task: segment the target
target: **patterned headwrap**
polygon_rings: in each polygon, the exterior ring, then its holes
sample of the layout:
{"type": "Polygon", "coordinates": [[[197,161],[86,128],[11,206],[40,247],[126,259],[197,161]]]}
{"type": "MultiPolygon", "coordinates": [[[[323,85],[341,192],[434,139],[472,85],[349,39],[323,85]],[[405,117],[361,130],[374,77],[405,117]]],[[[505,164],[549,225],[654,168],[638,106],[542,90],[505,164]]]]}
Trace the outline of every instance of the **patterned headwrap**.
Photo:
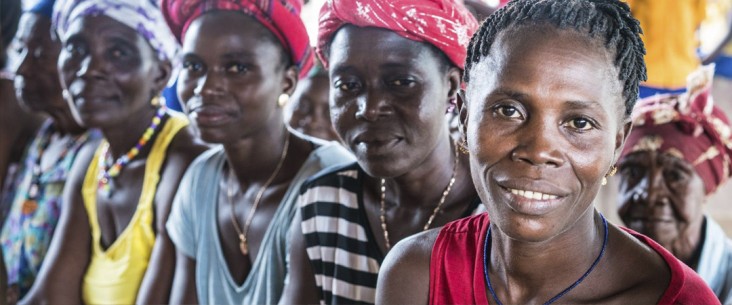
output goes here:
{"type": "Polygon", "coordinates": [[[328,0],[321,10],[320,14],[317,53],[326,68],[329,66],[325,51],[335,33],[344,25],[351,24],[360,27],[376,27],[390,30],[405,38],[416,41],[429,43],[441,50],[454,65],[463,69],[466,56],[466,51],[471,37],[479,25],[477,21],[459,0],[328,0]]]}
{"type": "Polygon", "coordinates": [[[192,22],[204,13],[215,10],[238,11],[253,17],[274,34],[289,55],[293,63],[299,67],[301,77],[306,75],[313,64],[313,57],[306,28],[300,16],[300,12],[303,4],[303,0],[162,0],[161,5],[166,21],[177,38],[181,43],[185,33],[192,22]]]}
{"type": "Polygon", "coordinates": [[[106,16],[124,24],[137,31],[142,37],[146,39],[161,59],[174,60],[179,47],[177,42],[167,26],[160,10],[153,0],[58,0],[54,8],[53,23],[57,30],[60,37],[64,37],[66,32],[74,20],[86,16],[106,16]]]}
{"type": "Polygon", "coordinates": [[[628,138],[621,158],[633,152],[650,150],[666,153],[682,159],[692,164],[704,183],[707,195],[711,194],[729,178],[732,168],[732,144],[730,123],[723,111],[714,105],[710,93],[712,79],[714,70],[713,66],[706,66],[693,73],[689,78],[689,87],[686,94],[678,95],[657,95],[640,100],[634,109],[633,118],[633,129],[628,138]]]}
{"type": "Polygon", "coordinates": [[[28,8],[28,12],[34,13],[39,15],[44,16],[50,19],[52,18],[53,9],[55,2],[55,0],[38,0],[29,10],[28,8]]]}

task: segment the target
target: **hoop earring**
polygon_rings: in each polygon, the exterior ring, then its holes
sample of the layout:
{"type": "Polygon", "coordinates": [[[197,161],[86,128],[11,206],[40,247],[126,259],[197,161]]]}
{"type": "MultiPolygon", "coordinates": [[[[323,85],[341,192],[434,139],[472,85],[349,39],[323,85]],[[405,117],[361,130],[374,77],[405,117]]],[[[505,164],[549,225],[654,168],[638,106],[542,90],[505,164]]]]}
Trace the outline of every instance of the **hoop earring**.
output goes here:
{"type": "Polygon", "coordinates": [[[613,165],[610,170],[603,178],[601,183],[603,186],[608,184],[608,179],[606,178],[614,176],[617,172],[617,167],[614,165],[613,165]]]}
{"type": "Polygon", "coordinates": [[[73,99],[68,89],[63,89],[62,92],[62,96],[64,100],[70,103],[73,103],[73,99]]]}
{"type": "Polygon", "coordinates": [[[288,103],[289,99],[290,96],[288,94],[284,93],[283,93],[279,96],[278,101],[278,103],[279,107],[283,107],[288,103]]]}

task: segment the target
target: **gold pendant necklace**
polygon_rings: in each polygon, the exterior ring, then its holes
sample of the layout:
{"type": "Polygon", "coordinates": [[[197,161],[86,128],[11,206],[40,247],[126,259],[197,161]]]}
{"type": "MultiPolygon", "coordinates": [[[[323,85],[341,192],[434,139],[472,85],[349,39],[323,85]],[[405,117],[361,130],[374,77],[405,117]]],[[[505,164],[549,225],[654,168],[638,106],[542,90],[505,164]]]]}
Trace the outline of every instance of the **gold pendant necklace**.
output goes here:
{"type": "Polygon", "coordinates": [[[233,173],[233,169],[230,165],[229,174],[229,178],[227,184],[227,194],[231,209],[231,220],[237,233],[240,243],[240,249],[243,255],[247,256],[249,252],[247,240],[247,235],[256,211],[264,192],[276,177],[283,165],[286,158],[289,145],[290,132],[286,132],[284,147],[279,161],[272,174],[262,186],[256,195],[250,212],[247,217],[243,230],[240,228],[236,219],[234,202],[233,197],[235,191],[232,186],[231,180],[235,179],[233,173]]]}
{"type": "MultiPolygon", "coordinates": [[[[451,189],[455,182],[459,156],[457,153],[457,147],[455,147],[455,159],[452,172],[452,175],[447,186],[443,192],[441,198],[423,228],[423,231],[428,230],[440,210],[451,190],[451,189]]],[[[386,183],[385,179],[381,179],[380,196],[380,219],[385,241],[386,249],[390,251],[391,245],[386,221],[385,198],[386,188],[385,183],[386,183]]]]}

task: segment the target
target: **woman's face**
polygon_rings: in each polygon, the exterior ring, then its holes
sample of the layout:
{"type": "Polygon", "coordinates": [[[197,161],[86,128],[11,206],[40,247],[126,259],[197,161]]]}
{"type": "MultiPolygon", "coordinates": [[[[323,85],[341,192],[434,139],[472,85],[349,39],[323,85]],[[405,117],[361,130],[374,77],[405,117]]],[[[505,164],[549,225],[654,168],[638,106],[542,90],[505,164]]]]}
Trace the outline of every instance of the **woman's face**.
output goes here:
{"type": "Polygon", "coordinates": [[[291,112],[289,123],[291,127],[305,134],[328,140],[338,140],[338,136],[333,128],[330,117],[329,104],[329,94],[330,82],[327,75],[317,75],[301,80],[298,84],[291,98],[289,107],[291,112]]]}
{"type": "Polygon", "coordinates": [[[557,30],[551,27],[524,27],[500,34],[493,45],[489,56],[472,68],[466,95],[467,108],[463,107],[461,113],[467,138],[473,180],[480,197],[486,204],[493,223],[511,238],[527,241],[542,241],[550,239],[568,230],[585,213],[591,210],[592,202],[598,191],[603,177],[607,174],[619,153],[630,125],[624,124],[622,87],[611,56],[602,46],[575,32],[557,30]]]}
{"type": "Polygon", "coordinates": [[[703,204],[705,200],[705,187],[703,181],[690,163],[678,157],[665,153],[659,153],[655,151],[640,151],[629,154],[620,162],[619,171],[619,176],[621,180],[620,193],[618,197],[620,217],[629,228],[648,236],[664,245],[672,245],[676,240],[684,239],[697,230],[691,230],[695,224],[700,224],[703,218],[703,204]]]}
{"type": "Polygon", "coordinates": [[[183,69],[179,74],[178,93],[190,117],[196,124],[204,141],[211,143],[224,143],[234,141],[263,129],[267,124],[282,124],[282,112],[278,104],[278,97],[283,93],[291,93],[297,82],[297,72],[294,66],[287,67],[282,48],[269,31],[256,20],[239,12],[227,11],[218,11],[205,14],[192,22],[184,37],[183,52],[183,69]]]}
{"type": "Polygon", "coordinates": [[[107,16],[86,16],[77,19],[71,23],[62,41],[62,48],[58,63],[62,84],[68,91],[73,101],[72,112],[77,120],[89,127],[113,126],[127,120],[132,116],[142,111],[144,107],[151,108],[150,102],[153,96],[157,95],[164,87],[168,79],[170,67],[168,61],[160,61],[149,43],[133,29],[107,16]]]}
{"type": "Polygon", "coordinates": [[[19,62],[14,83],[16,90],[16,94],[21,102],[32,111],[41,111],[45,112],[64,111],[68,105],[60,98],[62,89],[59,78],[57,63],[60,50],[60,42],[51,36],[50,20],[46,17],[31,13],[25,13],[21,19],[18,31],[15,38],[15,50],[18,55],[19,62]]]}
{"type": "Polygon", "coordinates": [[[330,105],[331,119],[338,135],[357,158],[360,165],[369,175],[379,177],[394,177],[404,174],[420,165],[435,148],[440,138],[448,136],[445,114],[450,97],[454,97],[459,86],[460,74],[458,68],[449,68],[437,52],[425,44],[406,39],[389,30],[346,26],[337,32],[330,46],[329,60],[330,64],[330,105]]]}

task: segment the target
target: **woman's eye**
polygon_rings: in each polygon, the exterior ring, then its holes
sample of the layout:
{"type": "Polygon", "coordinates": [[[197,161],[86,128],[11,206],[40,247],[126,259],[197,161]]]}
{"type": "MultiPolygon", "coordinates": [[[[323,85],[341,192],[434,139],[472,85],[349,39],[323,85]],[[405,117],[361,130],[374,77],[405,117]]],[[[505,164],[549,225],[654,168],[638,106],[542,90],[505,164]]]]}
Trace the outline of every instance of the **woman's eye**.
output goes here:
{"type": "Polygon", "coordinates": [[[232,64],[225,70],[230,73],[242,73],[248,71],[247,66],[246,66],[242,64],[232,64]]]}
{"type": "Polygon", "coordinates": [[[400,79],[392,81],[392,85],[395,86],[410,86],[414,84],[415,82],[415,81],[407,79],[400,79]]]}
{"type": "Polygon", "coordinates": [[[574,129],[582,131],[586,131],[592,129],[593,127],[592,123],[588,120],[584,118],[577,118],[569,121],[569,126],[574,129]]]}
{"type": "Polygon", "coordinates": [[[70,44],[65,46],[66,51],[72,54],[76,55],[85,53],[85,48],[79,45],[74,44],[70,44]]]}
{"type": "Polygon", "coordinates": [[[521,115],[517,108],[516,108],[512,106],[499,106],[497,109],[498,114],[505,117],[510,118],[519,118],[522,116],[521,115]]]}
{"type": "Polygon", "coordinates": [[[681,181],[684,177],[684,174],[680,172],[677,170],[668,170],[664,172],[664,176],[667,181],[672,183],[681,181]]]}
{"type": "Polygon", "coordinates": [[[200,71],[202,68],[202,66],[198,63],[193,62],[189,61],[184,61],[183,64],[183,68],[189,71],[194,72],[200,71]]]}
{"type": "Polygon", "coordinates": [[[118,59],[123,58],[127,56],[127,52],[124,51],[120,49],[112,49],[110,52],[112,58],[118,59]]]}
{"type": "Polygon", "coordinates": [[[348,82],[338,81],[340,82],[336,82],[335,87],[342,91],[352,91],[357,90],[359,86],[358,83],[354,82],[348,82]]]}

